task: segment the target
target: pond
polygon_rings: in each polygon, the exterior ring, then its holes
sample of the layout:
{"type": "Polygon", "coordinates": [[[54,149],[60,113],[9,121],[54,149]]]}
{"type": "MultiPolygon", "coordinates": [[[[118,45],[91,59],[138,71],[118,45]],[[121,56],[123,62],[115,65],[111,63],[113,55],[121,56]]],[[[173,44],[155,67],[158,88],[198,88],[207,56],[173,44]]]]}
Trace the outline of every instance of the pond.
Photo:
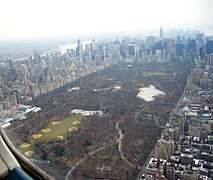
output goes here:
{"type": "Polygon", "coordinates": [[[137,97],[141,98],[148,102],[153,101],[155,100],[155,96],[157,96],[161,95],[165,96],[165,92],[162,91],[158,89],[154,86],[152,85],[148,85],[150,86],[138,89],[141,91],[137,94],[137,97]]]}

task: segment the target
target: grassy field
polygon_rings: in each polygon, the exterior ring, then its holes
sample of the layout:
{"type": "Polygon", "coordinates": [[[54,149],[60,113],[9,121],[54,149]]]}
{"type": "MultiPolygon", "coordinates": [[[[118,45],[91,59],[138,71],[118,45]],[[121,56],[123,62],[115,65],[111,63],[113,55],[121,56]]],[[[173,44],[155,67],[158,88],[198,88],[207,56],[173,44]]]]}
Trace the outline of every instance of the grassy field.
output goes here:
{"type": "Polygon", "coordinates": [[[47,129],[48,127],[52,131],[45,133],[41,131],[42,129],[39,131],[35,133],[43,135],[41,137],[36,139],[32,137],[31,139],[35,141],[42,141],[47,142],[51,140],[56,138],[58,136],[63,136],[65,140],[66,139],[69,133],[73,133],[69,131],[69,128],[74,127],[78,128],[77,129],[82,126],[82,119],[84,119],[80,116],[72,116],[74,117],[70,117],[59,119],[52,122],[56,122],[60,122],[60,124],[54,125],[51,122],[47,124],[47,125],[43,127],[43,129],[47,129]],[[81,122],[81,124],[74,125],[73,123],[74,121],[78,121],[81,122]]]}
{"type": "Polygon", "coordinates": [[[64,118],[60,118],[50,122],[40,130],[35,133],[35,134],[39,134],[43,135],[41,137],[36,139],[31,136],[31,137],[27,143],[28,144],[30,144],[30,146],[24,148],[19,146],[19,147],[16,148],[23,154],[28,151],[34,151],[36,147],[35,146],[34,142],[48,142],[54,139],[58,136],[63,136],[63,139],[66,139],[68,135],[72,133],[73,132],[69,131],[69,128],[74,128],[76,127],[78,129],[83,126],[83,121],[82,123],[83,117],[84,116],[76,115],[76,116],[72,116],[64,118]],[[46,133],[42,131],[42,129],[46,129],[48,128],[52,130],[46,133]],[[74,121],[78,121],[81,123],[79,124],[73,124],[74,121]],[[53,125],[52,122],[60,122],[59,124],[53,125]]]}
{"type": "Polygon", "coordinates": [[[144,78],[145,77],[152,76],[162,76],[166,75],[166,72],[149,72],[147,71],[143,73],[144,78]]]}

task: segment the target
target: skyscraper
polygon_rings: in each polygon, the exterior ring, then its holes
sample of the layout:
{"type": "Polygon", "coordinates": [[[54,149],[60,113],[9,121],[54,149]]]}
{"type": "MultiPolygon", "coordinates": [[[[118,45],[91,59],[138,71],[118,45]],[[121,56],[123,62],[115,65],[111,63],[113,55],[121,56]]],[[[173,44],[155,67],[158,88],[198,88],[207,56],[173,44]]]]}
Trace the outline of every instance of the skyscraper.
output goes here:
{"type": "Polygon", "coordinates": [[[213,38],[208,38],[207,40],[206,51],[207,55],[211,54],[212,52],[213,54],[213,38]]]}
{"type": "Polygon", "coordinates": [[[211,66],[213,66],[213,54],[209,54],[211,55],[208,55],[207,60],[207,64],[211,66]]]}
{"type": "Polygon", "coordinates": [[[35,64],[39,64],[41,61],[41,57],[39,53],[37,52],[35,52],[34,55],[34,62],[35,64]]]}
{"type": "Polygon", "coordinates": [[[151,48],[154,44],[155,46],[156,41],[155,36],[150,35],[150,36],[147,37],[145,42],[146,46],[146,48],[151,48]]]}
{"type": "Polygon", "coordinates": [[[80,43],[80,39],[78,39],[77,41],[78,47],[77,45],[77,50],[76,54],[77,52],[77,57],[81,58],[80,57],[80,48],[81,50],[80,43]]]}
{"type": "Polygon", "coordinates": [[[205,47],[204,46],[200,46],[199,49],[199,55],[202,61],[203,59],[204,61],[205,55],[205,47]]]}
{"type": "Polygon", "coordinates": [[[175,39],[171,38],[167,38],[164,42],[165,42],[165,49],[168,56],[168,54],[172,57],[174,57],[176,53],[176,46],[175,39]]]}
{"type": "Polygon", "coordinates": [[[198,33],[196,36],[196,39],[199,45],[200,44],[203,42],[203,34],[202,33],[198,33]]]}
{"type": "Polygon", "coordinates": [[[135,56],[136,54],[136,45],[134,44],[129,44],[128,47],[128,55],[131,56],[135,56]]]}
{"type": "Polygon", "coordinates": [[[180,43],[176,43],[176,55],[178,56],[182,56],[184,48],[184,44],[183,44],[179,42],[180,43]]]}
{"type": "Polygon", "coordinates": [[[188,38],[187,41],[186,47],[187,53],[189,53],[191,58],[193,59],[198,56],[198,44],[197,46],[196,41],[197,40],[193,39],[188,38]]]}
{"type": "Polygon", "coordinates": [[[160,30],[160,36],[159,34],[160,39],[163,39],[163,30],[161,25],[160,30]]]}

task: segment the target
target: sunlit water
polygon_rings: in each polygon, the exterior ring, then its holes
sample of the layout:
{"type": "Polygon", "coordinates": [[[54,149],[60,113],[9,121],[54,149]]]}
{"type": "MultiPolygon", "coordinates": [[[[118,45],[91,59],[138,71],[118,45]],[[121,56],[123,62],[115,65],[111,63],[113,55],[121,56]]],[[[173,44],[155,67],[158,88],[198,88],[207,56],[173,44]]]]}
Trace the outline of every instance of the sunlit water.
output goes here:
{"type": "MultiPolygon", "coordinates": [[[[75,50],[78,45],[77,43],[73,43],[73,44],[64,45],[59,47],[59,51],[60,50],[62,54],[66,53],[66,50],[69,49],[74,49],[75,50]]],[[[83,44],[83,47],[86,45],[91,43],[91,41],[87,40],[89,41],[84,41],[80,43],[83,44]]]]}
{"type": "Polygon", "coordinates": [[[141,98],[148,102],[153,101],[155,100],[155,96],[157,96],[161,95],[165,96],[165,93],[164,92],[157,89],[156,88],[155,86],[151,85],[150,85],[147,87],[138,89],[141,91],[137,94],[137,97],[141,98]]]}

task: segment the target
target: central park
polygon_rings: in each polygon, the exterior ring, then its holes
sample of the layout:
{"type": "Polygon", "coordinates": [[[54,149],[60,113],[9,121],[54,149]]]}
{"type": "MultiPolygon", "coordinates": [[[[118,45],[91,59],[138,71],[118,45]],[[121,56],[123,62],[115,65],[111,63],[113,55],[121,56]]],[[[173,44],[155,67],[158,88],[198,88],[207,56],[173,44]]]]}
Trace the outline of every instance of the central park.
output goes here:
{"type": "Polygon", "coordinates": [[[78,180],[85,178],[98,178],[103,177],[107,179],[135,179],[140,171],[137,169],[145,164],[146,159],[156,142],[171,113],[184,89],[187,77],[191,67],[187,64],[183,63],[168,63],[144,64],[136,63],[131,64],[119,63],[103,70],[84,77],[51,92],[36,98],[30,103],[42,108],[42,112],[34,114],[23,121],[15,121],[12,126],[15,130],[8,133],[20,150],[27,158],[32,159],[41,160],[45,162],[49,161],[51,163],[47,165],[40,163],[35,164],[59,179],[64,178],[69,170],[69,177],[78,180]],[[155,96],[153,101],[147,101],[137,96],[141,89],[149,87],[151,84],[166,95],[159,96],[155,96]],[[80,109],[104,112],[101,116],[96,114],[85,116],[77,114],[69,114],[75,109],[80,109]],[[69,90],[79,86],[78,90],[72,91],[69,90]],[[152,118],[147,118],[150,113],[152,118]]]}

